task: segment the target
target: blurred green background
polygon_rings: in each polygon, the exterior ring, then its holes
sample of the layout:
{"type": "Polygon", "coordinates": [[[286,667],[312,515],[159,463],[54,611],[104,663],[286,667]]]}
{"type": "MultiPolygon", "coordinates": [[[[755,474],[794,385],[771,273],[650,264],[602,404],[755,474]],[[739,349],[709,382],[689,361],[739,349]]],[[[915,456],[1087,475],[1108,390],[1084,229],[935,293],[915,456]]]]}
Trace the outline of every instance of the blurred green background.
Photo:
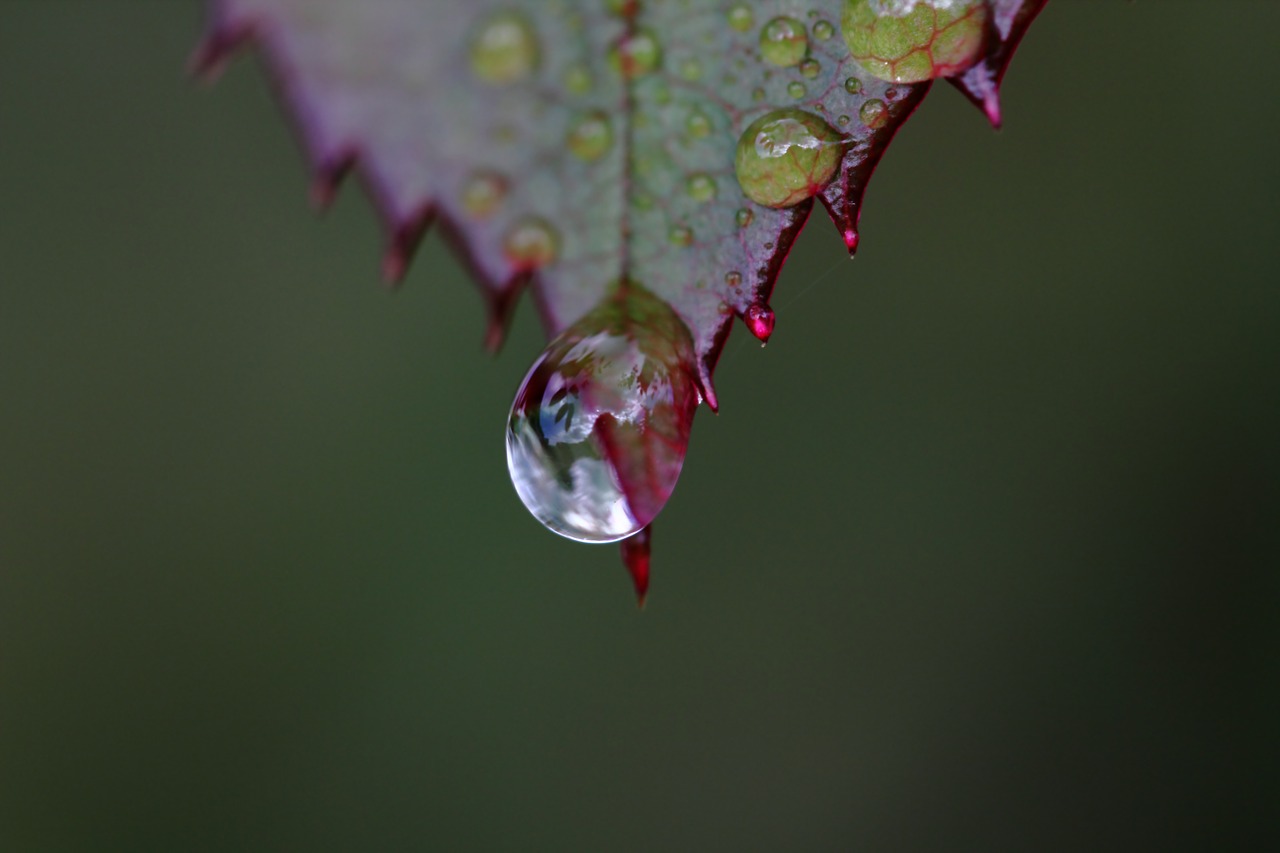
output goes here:
{"type": "Polygon", "coordinates": [[[996,135],[957,93],[940,86],[899,138],[869,190],[861,254],[852,264],[823,216],[815,214],[775,292],[779,329],[766,351],[735,329],[718,372],[722,415],[701,414],[683,481],[655,531],[655,579],[647,612],[638,613],[614,547],[576,546],[537,527],[507,482],[501,434],[511,396],[542,340],[527,303],[500,358],[483,354],[481,301],[439,239],[429,238],[399,294],[378,287],[379,225],[354,184],[322,220],[309,212],[303,161],[254,61],[241,60],[208,92],[181,74],[201,19],[197,2],[0,2],[0,851],[1261,849],[1277,839],[1280,523],[1280,260],[1275,46],[1280,4],[1054,0],[1031,32],[1005,87],[1006,130],[996,135]]]}

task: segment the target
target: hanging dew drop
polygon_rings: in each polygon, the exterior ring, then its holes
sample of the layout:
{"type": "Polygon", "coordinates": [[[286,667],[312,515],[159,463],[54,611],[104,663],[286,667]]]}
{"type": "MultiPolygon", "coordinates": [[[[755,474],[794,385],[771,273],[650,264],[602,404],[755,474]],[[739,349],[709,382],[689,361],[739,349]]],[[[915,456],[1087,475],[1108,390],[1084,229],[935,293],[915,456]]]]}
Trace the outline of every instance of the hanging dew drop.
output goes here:
{"type": "Polygon", "coordinates": [[[843,155],[843,138],[820,117],[798,109],[785,109],[769,113],[753,122],[740,137],[735,156],[736,174],[744,194],[753,201],[772,208],[791,207],[819,193],[834,177],[843,155]]]}
{"type": "Polygon", "coordinates": [[[583,542],[612,542],[635,534],[652,522],[668,500],[681,472],[698,398],[693,345],[688,329],[666,304],[636,284],[624,283],[614,294],[551,342],[526,376],[514,400],[507,427],[506,443],[509,471],[519,498],[542,524],[558,534],[583,542]]]}
{"type": "Polygon", "coordinates": [[[519,12],[507,10],[495,13],[484,21],[474,35],[471,43],[470,56],[472,71],[480,80],[495,84],[507,84],[522,80],[530,76],[539,63],[540,52],[537,37],[528,19],[519,12]]]}

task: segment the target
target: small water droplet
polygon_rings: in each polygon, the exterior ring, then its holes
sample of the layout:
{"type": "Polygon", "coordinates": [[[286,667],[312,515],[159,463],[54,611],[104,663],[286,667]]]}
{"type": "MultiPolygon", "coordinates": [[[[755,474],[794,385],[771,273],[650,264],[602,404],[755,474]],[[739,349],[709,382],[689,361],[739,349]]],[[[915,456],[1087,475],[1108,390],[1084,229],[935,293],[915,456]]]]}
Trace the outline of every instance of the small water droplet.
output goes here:
{"type": "Polygon", "coordinates": [[[815,38],[820,41],[825,41],[831,38],[834,34],[834,28],[832,24],[825,20],[817,20],[812,27],[812,31],[815,38]]]}
{"type": "Polygon", "coordinates": [[[682,246],[689,246],[693,241],[693,231],[688,227],[683,225],[679,225],[671,228],[669,232],[669,240],[673,245],[682,246]]]}
{"type": "Polygon", "coordinates": [[[613,139],[612,125],[607,114],[600,110],[593,110],[582,114],[574,120],[567,137],[567,144],[571,152],[581,159],[588,161],[598,160],[606,154],[612,145],[613,139]]]}
{"type": "Polygon", "coordinates": [[[887,108],[883,101],[873,98],[864,102],[859,109],[859,117],[866,126],[873,129],[879,129],[887,123],[889,117],[887,108]]]}
{"type": "Polygon", "coordinates": [[[747,32],[752,28],[754,21],[754,17],[750,8],[744,3],[737,3],[728,10],[727,16],[730,27],[739,32],[747,32]]]}
{"type": "Polygon", "coordinates": [[[700,110],[696,109],[687,116],[686,124],[686,128],[691,136],[699,139],[708,137],[712,131],[712,124],[710,118],[700,110]]]}
{"type": "Polygon", "coordinates": [[[842,34],[854,60],[869,73],[887,82],[908,83],[955,75],[971,67],[981,54],[988,24],[988,9],[985,0],[859,0],[845,0],[842,21],[842,34]]]}
{"type": "Polygon", "coordinates": [[[856,95],[862,93],[862,82],[856,77],[851,76],[845,80],[844,87],[848,93],[856,95]]]}
{"type": "Polygon", "coordinates": [[[701,62],[695,58],[690,58],[683,61],[680,65],[680,73],[681,77],[688,81],[694,82],[702,78],[703,68],[701,62]]]}
{"type": "Polygon", "coordinates": [[[780,67],[789,67],[797,65],[806,55],[808,48],[808,40],[804,25],[792,17],[780,16],[769,21],[761,30],[759,42],[762,58],[767,62],[780,67]]]}
{"type": "Polygon", "coordinates": [[[752,334],[764,344],[768,342],[774,330],[775,322],[775,316],[773,310],[768,306],[762,303],[755,303],[749,306],[744,316],[744,320],[752,334]]]}
{"type": "Polygon", "coordinates": [[[769,113],[753,122],[740,137],[735,156],[736,175],[745,195],[751,200],[768,207],[781,208],[792,206],[819,193],[835,174],[843,154],[843,141],[839,134],[818,116],[798,109],[785,109],[769,113]]]}
{"type": "Polygon", "coordinates": [[[506,432],[507,461],[512,481],[522,502],[543,525],[568,538],[589,542],[613,542],[631,536],[652,522],[669,498],[681,472],[698,398],[694,349],[687,327],[665,303],[635,284],[627,284],[551,342],[526,376],[514,400],[506,432]]]}
{"type": "Polygon", "coordinates": [[[753,101],[759,102],[764,100],[766,94],[764,88],[757,87],[752,92],[752,97],[753,101]]]}
{"type": "Polygon", "coordinates": [[[507,183],[504,177],[493,171],[477,171],[471,175],[463,185],[461,193],[461,204],[467,214],[477,219],[485,219],[494,213],[505,197],[507,190],[507,183]]]}
{"type": "Polygon", "coordinates": [[[585,65],[573,65],[565,72],[564,83],[566,90],[572,95],[581,95],[590,91],[593,82],[590,72],[585,65]]]}
{"type": "Polygon", "coordinates": [[[843,127],[848,125],[851,121],[850,117],[846,114],[842,114],[838,116],[837,121],[838,124],[843,127]]]}
{"type": "Polygon", "coordinates": [[[793,81],[788,84],[787,91],[789,96],[795,99],[803,99],[807,93],[806,87],[800,81],[793,81]]]}
{"type": "Polygon", "coordinates": [[[500,84],[512,83],[528,77],[538,65],[540,52],[537,37],[528,19],[521,13],[509,10],[495,12],[481,24],[472,39],[470,53],[471,67],[476,76],[489,83],[500,84]]]}
{"type": "Polygon", "coordinates": [[[559,249],[558,233],[548,221],[538,216],[526,216],[517,221],[506,234],[503,244],[503,250],[509,262],[518,271],[532,271],[546,266],[555,260],[559,249]]]}
{"type": "Polygon", "coordinates": [[[821,65],[817,60],[810,58],[802,61],[799,66],[799,70],[802,75],[809,79],[813,79],[817,77],[821,70],[821,65]]]}
{"type": "Polygon", "coordinates": [[[642,29],[632,34],[623,36],[611,47],[609,57],[611,66],[629,80],[652,73],[658,66],[661,60],[661,51],[658,40],[650,30],[642,29]]]}
{"type": "Polygon", "coordinates": [[[731,287],[739,287],[742,282],[742,276],[740,272],[736,271],[731,271],[726,273],[724,279],[726,284],[731,287]]]}
{"type": "Polygon", "coordinates": [[[746,227],[750,225],[754,218],[754,214],[752,210],[748,208],[740,208],[735,215],[736,224],[740,227],[746,227]]]}
{"type": "Polygon", "coordinates": [[[697,202],[707,202],[713,200],[717,193],[717,186],[715,180],[710,176],[704,173],[695,173],[689,177],[686,185],[687,193],[697,202]]]}

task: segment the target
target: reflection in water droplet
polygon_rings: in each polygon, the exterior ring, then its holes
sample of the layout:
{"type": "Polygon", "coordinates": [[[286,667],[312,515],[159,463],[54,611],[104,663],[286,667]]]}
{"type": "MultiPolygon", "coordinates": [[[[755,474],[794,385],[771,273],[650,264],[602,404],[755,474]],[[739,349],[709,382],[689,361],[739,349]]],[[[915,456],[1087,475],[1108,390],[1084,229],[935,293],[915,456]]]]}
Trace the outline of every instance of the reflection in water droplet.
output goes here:
{"type": "Polygon", "coordinates": [[[981,54],[988,23],[988,7],[984,0],[845,0],[842,21],[842,34],[854,60],[869,73],[888,82],[908,83],[955,75],[971,67],[981,54]]]}
{"type": "Polygon", "coordinates": [[[568,147],[573,154],[583,160],[592,161],[599,159],[609,150],[613,141],[612,127],[608,115],[600,110],[592,110],[577,117],[570,129],[567,140],[568,147]]]}
{"type": "Polygon", "coordinates": [[[790,207],[817,194],[834,176],[843,154],[843,141],[839,134],[818,116],[798,109],[785,109],[769,113],[753,122],[740,137],[735,156],[736,173],[744,194],[757,203],[776,208],[790,207]]]}
{"type": "Polygon", "coordinates": [[[551,342],[527,375],[515,397],[506,433],[508,467],[517,493],[530,512],[548,528],[568,538],[589,542],[618,541],[646,527],[666,504],[680,474],[698,401],[693,344],[686,326],[666,304],[638,286],[629,283],[551,342]]]}
{"type": "Polygon", "coordinates": [[[862,91],[862,82],[857,78],[851,76],[845,80],[844,86],[847,92],[851,94],[860,94],[862,91]]]}
{"type": "Polygon", "coordinates": [[[526,216],[515,223],[504,238],[503,249],[508,260],[517,271],[529,272],[545,266],[554,261],[558,253],[559,243],[558,234],[552,225],[543,218],[535,216],[526,216]]]}
{"type": "Polygon", "coordinates": [[[623,36],[610,48],[609,59],[612,68],[627,78],[632,79],[649,74],[656,69],[661,59],[661,51],[658,41],[652,32],[646,29],[642,29],[632,34],[623,36]]]}
{"type": "Polygon", "coordinates": [[[481,79],[490,83],[500,84],[516,82],[529,76],[536,67],[539,60],[539,45],[532,26],[524,15],[518,12],[508,10],[495,13],[483,22],[473,37],[470,53],[472,71],[481,79]]]}
{"type": "Polygon", "coordinates": [[[728,10],[727,16],[729,24],[732,29],[741,32],[746,32],[750,30],[754,22],[753,14],[750,8],[744,3],[737,3],[728,10]]]}
{"type": "Polygon", "coordinates": [[[872,98],[864,102],[859,109],[859,116],[862,122],[869,128],[876,129],[883,127],[888,121],[888,111],[886,106],[881,100],[872,98]]]}
{"type": "Polygon", "coordinates": [[[768,63],[782,67],[796,66],[806,55],[808,48],[808,38],[803,24],[794,18],[779,16],[768,22],[761,30],[759,44],[762,58],[768,63]]]}
{"type": "Polygon", "coordinates": [[[687,185],[687,192],[695,201],[706,202],[713,200],[717,193],[717,186],[713,178],[704,173],[696,173],[688,178],[687,185]]]}
{"type": "Polygon", "coordinates": [[[497,173],[489,171],[477,171],[468,178],[461,191],[461,204],[467,214],[477,219],[487,218],[497,209],[506,195],[507,185],[505,178],[497,173]]]}

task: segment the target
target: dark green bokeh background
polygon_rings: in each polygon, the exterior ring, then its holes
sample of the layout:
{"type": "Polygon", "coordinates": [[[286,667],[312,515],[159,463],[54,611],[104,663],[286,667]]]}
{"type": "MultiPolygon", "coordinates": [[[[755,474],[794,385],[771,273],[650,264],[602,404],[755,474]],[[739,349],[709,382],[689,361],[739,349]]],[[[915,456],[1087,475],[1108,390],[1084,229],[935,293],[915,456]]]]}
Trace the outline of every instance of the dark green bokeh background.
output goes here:
{"type": "Polygon", "coordinates": [[[718,371],[722,415],[701,414],[682,484],[656,529],[655,581],[647,613],[637,613],[615,549],[575,545],[538,528],[508,485],[501,436],[509,399],[542,338],[527,304],[501,357],[483,354],[481,302],[442,243],[429,238],[400,294],[376,286],[380,229],[354,185],[322,221],[308,211],[303,161],[256,65],[242,60],[209,92],[180,73],[199,26],[196,2],[0,2],[0,850],[615,850],[1260,849],[1277,838],[1277,566],[1280,562],[1280,260],[1275,49],[1280,3],[1055,0],[1031,32],[1006,85],[1007,130],[995,135],[957,94],[941,86],[903,133],[871,186],[860,257],[850,264],[824,216],[815,214],[777,288],[778,333],[764,352],[736,329],[718,371]]]}

